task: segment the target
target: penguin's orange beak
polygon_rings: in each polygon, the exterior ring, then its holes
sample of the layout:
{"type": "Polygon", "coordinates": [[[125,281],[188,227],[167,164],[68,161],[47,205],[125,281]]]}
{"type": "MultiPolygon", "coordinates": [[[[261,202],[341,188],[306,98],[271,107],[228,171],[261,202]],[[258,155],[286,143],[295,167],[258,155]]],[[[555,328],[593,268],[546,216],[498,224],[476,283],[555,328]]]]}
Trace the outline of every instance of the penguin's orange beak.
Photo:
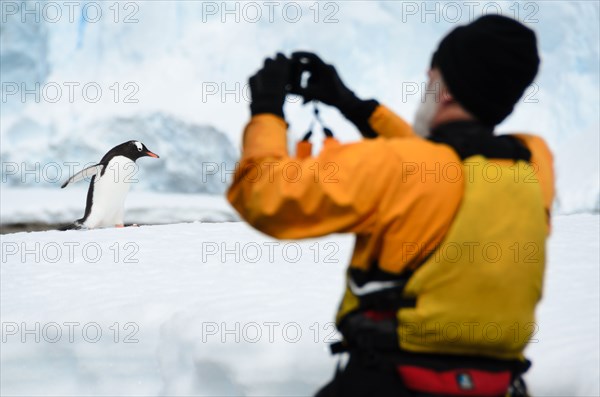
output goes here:
{"type": "Polygon", "coordinates": [[[154,158],[158,158],[160,157],[156,154],[150,151],[148,151],[147,150],[146,155],[154,158]]]}

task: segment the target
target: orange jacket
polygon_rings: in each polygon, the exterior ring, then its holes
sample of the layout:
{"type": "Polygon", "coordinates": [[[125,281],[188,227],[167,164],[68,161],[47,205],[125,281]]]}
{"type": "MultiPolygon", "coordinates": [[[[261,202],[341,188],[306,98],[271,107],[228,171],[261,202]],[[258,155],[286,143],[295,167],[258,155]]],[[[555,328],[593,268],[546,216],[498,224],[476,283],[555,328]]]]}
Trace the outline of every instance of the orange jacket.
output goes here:
{"type": "MultiPolygon", "coordinates": [[[[459,171],[462,161],[451,147],[417,137],[407,123],[384,106],[379,106],[369,119],[369,123],[379,138],[346,144],[329,142],[317,156],[300,159],[289,156],[287,151],[286,122],[275,115],[263,114],[252,117],[244,132],[242,158],[227,196],[229,201],[249,224],[268,235],[283,239],[296,239],[321,236],[333,233],[356,233],[356,242],[350,267],[365,270],[376,260],[382,270],[393,273],[418,266],[446,235],[463,196],[464,184],[459,171]]],[[[542,139],[532,135],[516,135],[532,152],[531,162],[542,189],[545,207],[549,213],[553,199],[554,191],[551,153],[542,139]]]]}

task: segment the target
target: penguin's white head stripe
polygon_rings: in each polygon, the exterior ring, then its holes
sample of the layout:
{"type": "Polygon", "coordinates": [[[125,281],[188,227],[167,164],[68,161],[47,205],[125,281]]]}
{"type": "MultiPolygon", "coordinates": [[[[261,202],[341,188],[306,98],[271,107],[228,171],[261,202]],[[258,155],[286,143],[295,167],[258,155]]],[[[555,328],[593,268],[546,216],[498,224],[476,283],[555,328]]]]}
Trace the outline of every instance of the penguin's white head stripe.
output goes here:
{"type": "Polygon", "coordinates": [[[138,151],[142,151],[143,146],[142,145],[139,141],[134,141],[134,143],[136,146],[138,150],[138,151]]]}

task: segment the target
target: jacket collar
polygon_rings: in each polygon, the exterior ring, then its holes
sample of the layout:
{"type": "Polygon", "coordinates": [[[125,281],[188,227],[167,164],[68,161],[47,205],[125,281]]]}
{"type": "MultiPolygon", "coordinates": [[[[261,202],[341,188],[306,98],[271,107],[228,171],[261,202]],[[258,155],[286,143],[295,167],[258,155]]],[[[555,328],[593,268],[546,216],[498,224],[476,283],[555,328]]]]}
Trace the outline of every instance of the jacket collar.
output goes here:
{"type": "Polygon", "coordinates": [[[458,121],[452,121],[438,126],[431,130],[431,137],[438,137],[442,138],[452,135],[458,135],[466,137],[473,136],[493,136],[494,132],[494,128],[483,124],[474,120],[462,120],[458,121]]]}
{"type": "Polygon", "coordinates": [[[428,139],[434,142],[445,144],[452,147],[462,160],[475,155],[481,155],[488,158],[505,159],[522,160],[529,161],[531,157],[531,153],[524,144],[520,142],[517,138],[511,135],[502,135],[498,136],[494,135],[494,128],[473,120],[465,120],[446,123],[436,127],[431,131],[431,135],[428,139]]]}

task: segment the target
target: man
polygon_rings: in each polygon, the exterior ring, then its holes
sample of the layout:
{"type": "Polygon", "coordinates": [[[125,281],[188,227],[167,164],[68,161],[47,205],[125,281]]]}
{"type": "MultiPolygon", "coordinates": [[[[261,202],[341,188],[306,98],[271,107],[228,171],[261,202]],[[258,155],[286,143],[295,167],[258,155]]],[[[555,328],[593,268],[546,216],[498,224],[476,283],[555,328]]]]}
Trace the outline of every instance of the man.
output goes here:
{"type": "Polygon", "coordinates": [[[353,232],[357,239],[347,275],[347,287],[335,321],[345,340],[332,348],[333,352],[349,351],[348,363],[317,396],[427,396],[458,395],[483,396],[526,395],[520,376],[529,366],[522,353],[535,331],[534,309],[542,294],[545,242],[549,229],[553,189],[552,156],[542,139],[528,134],[494,136],[494,126],[506,118],[535,76],[539,65],[535,33],[515,20],[491,14],[452,31],[441,42],[432,59],[428,89],[435,93],[420,107],[414,129],[376,100],[361,100],[343,84],[333,66],[326,64],[312,53],[295,53],[290,61],[280,54],[274,59],[267,59],[264,68],[251,78],[252,118],[244,132],[241,163],[227,197],[244,219],[258,230],[278,238],[294,239],[353,232]],[[292,82],[292,90],[308,100],[317,100],[338,108],[368,139],[356,143],[326,145],[318,156],[295,160],[288,155],[282,106],[293,72],[299,65],[311,75],[305,88],[292,82]],[[293,179],[284,173],[292,163],[296,172],[293,179]]]}

